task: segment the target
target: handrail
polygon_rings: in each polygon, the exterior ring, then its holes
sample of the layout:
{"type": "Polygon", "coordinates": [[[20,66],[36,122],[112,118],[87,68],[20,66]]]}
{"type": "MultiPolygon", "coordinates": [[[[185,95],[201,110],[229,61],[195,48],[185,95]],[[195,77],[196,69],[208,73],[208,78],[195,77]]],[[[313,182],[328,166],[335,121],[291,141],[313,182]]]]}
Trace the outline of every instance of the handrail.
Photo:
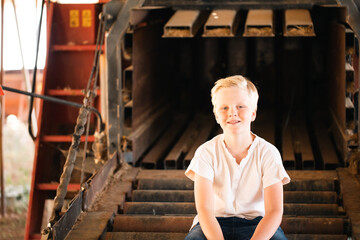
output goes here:
{"type": "MultiPolygon", "coordinates": [[[[2,86],[3,90],[4,90],[25,95],[30,96],[57,103],[71,106],[79,108],[83,107],[83,105],[78,103],[65,100],[48,96],[34,93],[24,91],[5,86],[2,86]]],[[[91,107],[87,107],[87,110],[94,113],[98,117],[99,121],[99,125],[98,127],[100,132],[104,131],[105,124],[103,123],[101,115],[99,111],[95,108],[91,107]]]]}

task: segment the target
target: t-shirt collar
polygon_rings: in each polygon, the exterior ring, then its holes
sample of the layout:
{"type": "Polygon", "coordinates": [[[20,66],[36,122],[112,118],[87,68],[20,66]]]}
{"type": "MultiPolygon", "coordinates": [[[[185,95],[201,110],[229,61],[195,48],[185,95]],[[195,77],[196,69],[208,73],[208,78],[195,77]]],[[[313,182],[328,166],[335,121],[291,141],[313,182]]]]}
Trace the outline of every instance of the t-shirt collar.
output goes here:
{"type": "MultiPolygon", "coordinates": [[[[255,134],[252,131],[251,134],[255,137],[252,143],[251,144],[247,154],[242,160],[239,165],[239,166],[244,164],[241,163],[248,161],[246,160],[250,158],[248,157],[251,156],[259,140],[259,137],[255,134]]],[[[226,146],[224,140],[224,134],[222,133],[220,137],[221,143],[223,147],[227,154],[235,160],[235,158],[231,155],[226,146]]]]}

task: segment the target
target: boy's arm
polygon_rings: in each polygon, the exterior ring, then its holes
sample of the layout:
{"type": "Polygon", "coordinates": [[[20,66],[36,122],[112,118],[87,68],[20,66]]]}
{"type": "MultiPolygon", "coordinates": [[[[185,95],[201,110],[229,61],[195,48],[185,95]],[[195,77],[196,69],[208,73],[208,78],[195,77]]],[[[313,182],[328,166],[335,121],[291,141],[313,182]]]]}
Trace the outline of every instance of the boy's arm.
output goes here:
{"type": "Polygon", "coordinates": [[[205,178],[195,174],[195,182],[194,186],[195,198],[196,207],[201,228],[207,239],[211,240],[212,239],[223,239],[222,231],[218,222],[214,214],[214,204],[213,185],[211,181],[205,178]]]}
{"type": "Polygon", "coordinates": [[[265,188],[264,191],[265,215],[258,225],[251,239],[251,240],[255,240],[259,239],[263,240],[265,239],[269,239],[273,236],[277,229],[280,225],[282,220],[283,210],[283,185],[281,181],[277,183],[265,188]]]}

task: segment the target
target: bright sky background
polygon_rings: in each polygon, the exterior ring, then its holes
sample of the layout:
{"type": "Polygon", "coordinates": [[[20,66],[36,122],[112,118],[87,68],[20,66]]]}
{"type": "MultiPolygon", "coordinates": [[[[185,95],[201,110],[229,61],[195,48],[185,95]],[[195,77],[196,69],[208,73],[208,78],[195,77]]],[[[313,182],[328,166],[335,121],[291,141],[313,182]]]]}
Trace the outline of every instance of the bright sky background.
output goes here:
{"type": "MultiPolygon", "coordinates": [[[[21,41],[21,46],[23,53],[25,69],[33,69],[34,67],[36,49],[37,33],[40,18],[41,0],[13,0],[15,3],[21,41]]],[[[20,47],[12,0],[5,0],[4,13],[4,66],[3,64],[4,70],[17,70],[22,69],[23,65],[21,60],[20,47]]],[[[42,69],[45,65],[46,51],[46,6],[44,7],[43,22],[41,29],[41,35],[38,62],[38,69],[42,69]]],[[[59,0],[58,3],[94,3],[99,2],[96,0],[59,0]]]]}

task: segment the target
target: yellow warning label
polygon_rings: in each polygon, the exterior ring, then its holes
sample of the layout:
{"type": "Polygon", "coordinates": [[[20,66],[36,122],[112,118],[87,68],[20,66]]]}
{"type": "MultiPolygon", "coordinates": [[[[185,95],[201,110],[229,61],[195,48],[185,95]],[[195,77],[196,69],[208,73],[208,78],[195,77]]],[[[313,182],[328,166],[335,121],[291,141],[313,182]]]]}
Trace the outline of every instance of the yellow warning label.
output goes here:
{"type": "Polygon", "coordinates": [[[82,27],[91,27],[92,23],[92,15],[91,10],[87,9],[83,10],[82,11],[82,27]]]}
{"type": "Polygon", "coordinates": [[[69,17],[70,15],[70,27],[72,28],[79,27],[80,23],[79,25],[79,10],[70,10],[69,17]]]}

